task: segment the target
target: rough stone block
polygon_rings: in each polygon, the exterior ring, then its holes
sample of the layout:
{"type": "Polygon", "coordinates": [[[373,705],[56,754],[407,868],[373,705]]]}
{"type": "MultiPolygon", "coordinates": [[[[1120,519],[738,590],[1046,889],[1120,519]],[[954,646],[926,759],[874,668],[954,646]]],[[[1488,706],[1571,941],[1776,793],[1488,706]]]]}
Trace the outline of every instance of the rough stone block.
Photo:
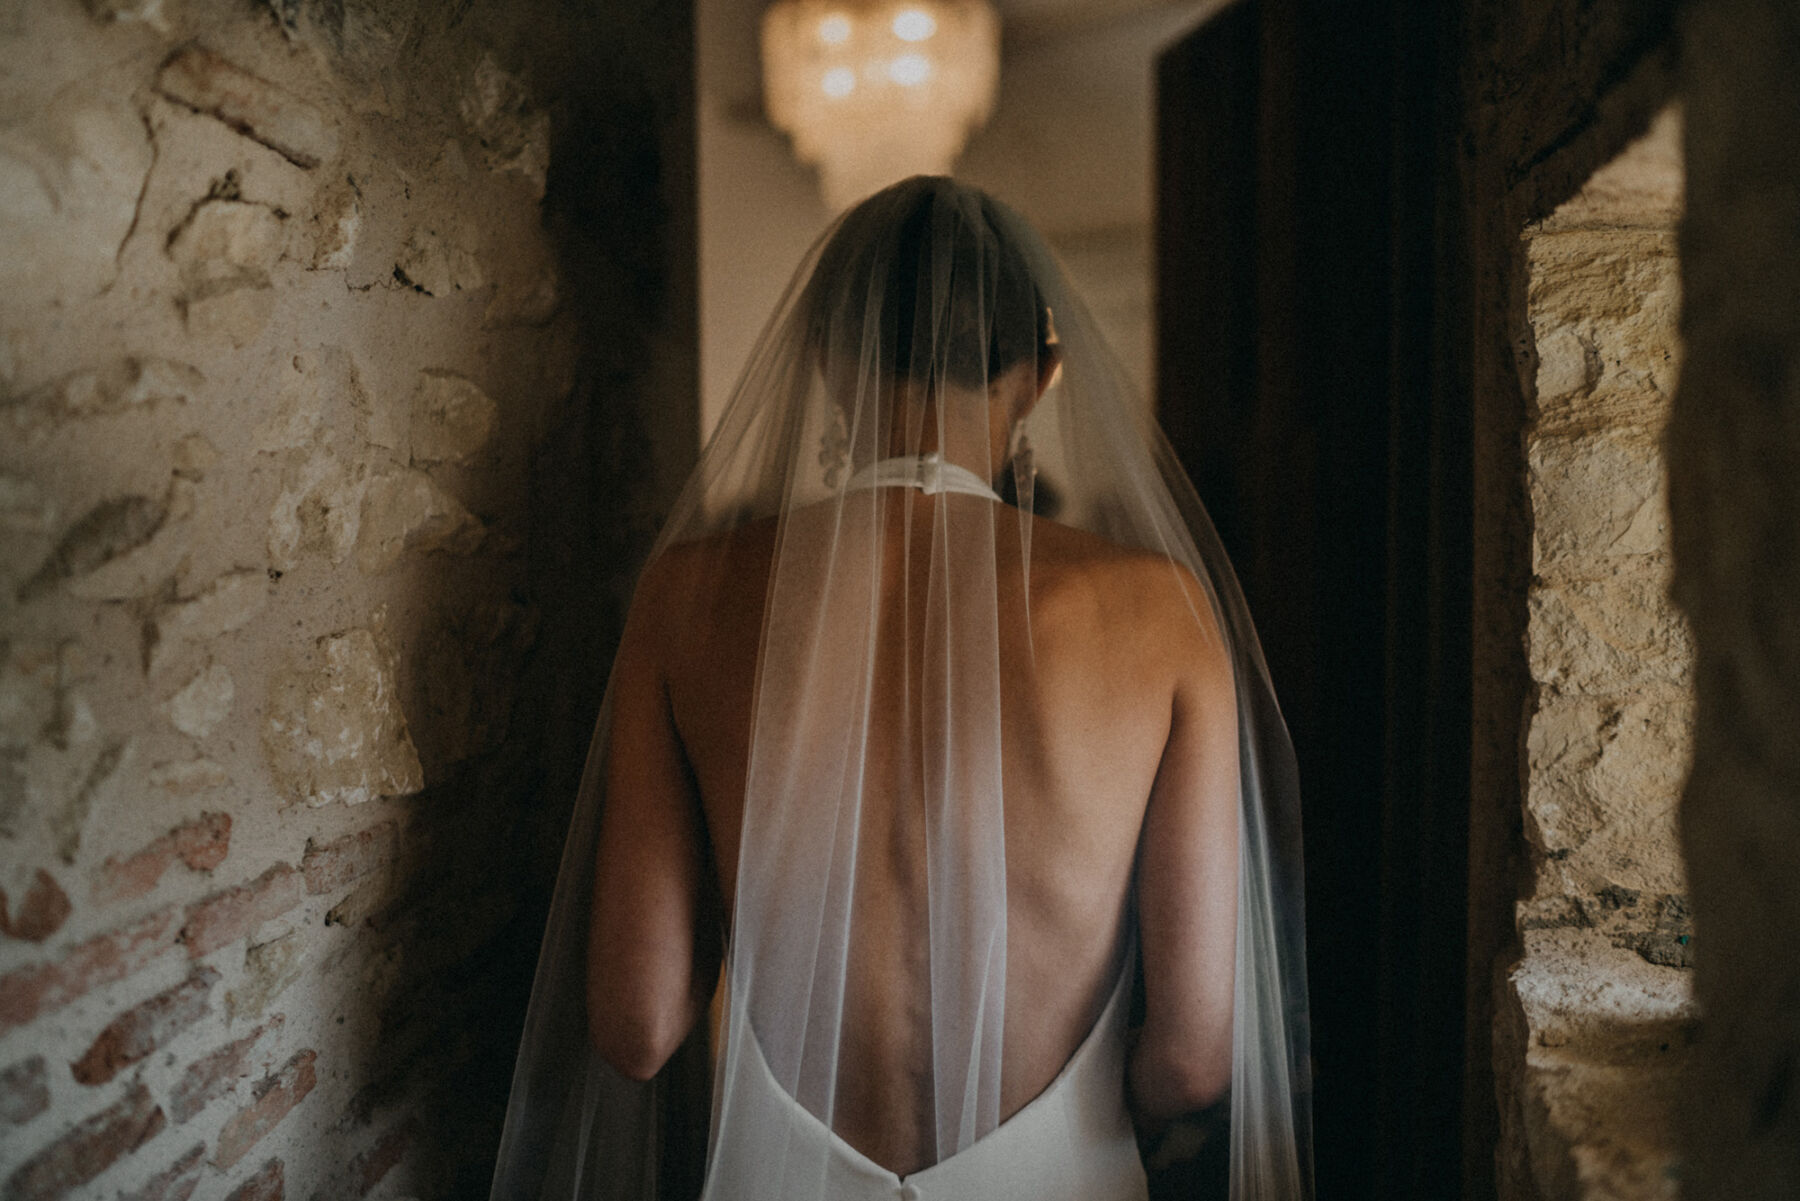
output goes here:
{"type": "Polygon", "coordinates": [[[392,888],[387,878],[380,877],[360,883],[326,913],[326,925],[354,927],[371,922],[391,900],[392,888]]]}
{"type": "Polygon", "coordinates": [[[144,655],[147,672],[154,673],[178,652],[184,643],[191,640],[210,640],[248,625],[265,608],[269,594],[269,579],[262,570],[239,570],[219,576],[197,595],[159,607],[146,625],[144,655]]]}
{"type": "Polygon", "coordinates": [[[198,958],[251,933],[264,922],[285,913],[304,899],[303,878],[289,864],[275,864],[251,882],[222,890],[188,906],[180,937],[191,957],[198,958]]]}
{"type": "Polygon", "coordinates": [[[192,760],[160,762],[152,765],[146,777],[148,784],[176,795],[184,795],[224,787],[232,783],[229,773],[221,764],[203,757],[192,760]]]}
{"type": "Polygon", "coordinates": [[[269,205],[236,199],[210,198],[196,205],[168,238],[165,252],[179,265],[184,289],[189,297],[219,295],[245,288],[269,288],[269,273],[282,252],[286,235],[282,217],[269,205]]]}
{"type": "Polygon", "coordinates": [[[120,248],[134,225],[140,193],[155,156],[142,120],[125,97],[99,99],[82,89],[72,89],[68,96],[0,131],[0,178],[8,182],[0,197],[0,244],[8,249],[0,258],[0,286],[7,297],[35,306],[64,307],[92,298],[115,282],[120,248]]]}
{"type": "Polygon", "coordinates": [[[31,828],[49,835],[52,849],[66,864],[73,861],[91,807],[110,799],[121,778],[132,778],[133,741],[113,737],[101,728],[85,695],[72,684],[93,678],[94,668],[83,643],[70,639],[53,645],[23,641],[0,646],[0,834],[15,839],[31,828]]]}
{"type": "Polygon", "coordinates": [[[83,599],[101,601],[135,600],[156,595],[177,572],[192,549],[194,531],[190,523],[197,503],[193,481],[172,476],[162,499],[167,519],[146,543],[126,550],[88,572],[71,577],[63,583],[67,593],[83,599]]]}
{"type": "Polygon", "coordinates": [[[275,151],[302,168],[313,168],[337,154],[337,131],[324,113],[282,89],[198,46],[188,46],[172,56],[159,72],[156,86],[161,95],[214,118],[275,151]]]}
{"type": "Polygon", "coordinates": [[[54,805],[48,823],[58,857],[66,864],[74,864],[87,819],[98,797],[120,778],[130,778],[133,743],[108,739],[101,742],[74,785],[54,805]]]}
{"type": "Polygon", "coordinates": [[[180,732],[197,739],[206,739],[230,713],[235,691],[232,675],[223,665],[211,663],[170,698],[164,707],[171,722],[180,732]]]}
{"type": "Polygon", "coordinates": [[[471,132],[481,141],[488,169],[517,172],[529,183],[534,199],[543,198],[549,159],[549,115],[534,107],[529,90],[518,78],[505,71],[491,55],[483,54],[461,99],[459,109],[471,132]]]}
{"type": "Polygon", "coordinates": [[[237,1081],[251,1072],[250,1055],[257,1042],[268,1031],[281,1029],[283,1018],[278,1015],[244,1036],[224,1045],[190,1064],[170,1093],[170,1113],[177,1124],[185,1123],[197,1114],[211,1101],[229,1092],[237,1081]]]}
{"type": "Polygon", "coordinates": [[[1643,435],[1628,431],[1533,439],[1528,449],[1528,488],[1533,518],[1533,568],[1539,575],[1557,578],[1589,576],[1609,571],[1616,557],[1666,553],[1668,545],[1666,492],[1661,457],[1643,435]]]}
{"type": "Polygon", "coordinates": [[[182,438],[176,443],[173,466],[177,475],[196,480],[203,478],[206,471],[219,460],[220,453],[216,446],[203,434],[190,434],[182,438]]]}
{"type": "Polygon", "coordinates": [[[11,938],[34,942],[42,942],[60,928],[71,911],[71,905],[59,883],[40,867],[35,871],[32,882],[19,902],[16,911],[9,909],[7,893],[0,888],[0,932],[11,938]]]}
{"type": "Polygon", "coordinates": [[[444,551],[460,554],[472,554],[480,545],[485,532],[482,523],[422,471],[410,470],[377,476],[370,480],[364,496],[360,531],[357,543],[357,564],[367,574],[381,574],[410,552],[444,551]]]}
{"type": "Polygon", "coordinates": [[[304,1050],[295,1054],[278,1070],[257,1083],[253,1091],[254,1099],[251,1104],[231,1117],[220,1131],[211,1161],[221,1170],[228,1169],[236,1163],[259,1141],[278,1125],[312,1090],[316,1083],[315,1050],[304,1050]]]}
{"type": "Polygon", "coordinates": [[[303,859],[302,868],[309,894],[320,894],[334,890],[357,880],[393,861],[397,853],[398,839],[398,823],[386,821],[323,844],[317,844],[309,839],[303,859]]]}
{"type": "Polygon", "coordinates": [[[87,9],[94,20],[108,22],[137,22],[146,24],[160,33],[170,33],[170,26],[163,10],[163,0],[86,0],[87,9]]]}
{"type": "Polygon", "coordinates": [[[232,824],[230,815],[211,811],[176,827],[124,860],[110,858],[100,867],[93,895],[96,903],[107,904],[142,896],[154,888],[166,870],[178,859],[193,871],[210,871],[222,862],[228,853],[232,824]]]}
{"type": "Polygon", "coordinates": [[[345,177],[322,188],[316,196],[308,223],[312,249],[309,267],[314,270],[346,270],[354,258],[363,218],[361,193],[352,179],[345,177]]]}
{"type": "Polygon", "coordinates": [[[43,1055],[34,1054],[0,1071],[0,1121],[11,1126],[22,1125],[46,1110],[50,1104],[46,1078],[46,1062],[43,1055]]]}
{"type": "Polygon", "coordinates": [[[368,484],[360,469],[347,470],[331,453],[322,451],[288,464],[283,473],[283,488],[270,512],[267,546],[272,565],[281,571],[293,570],[305,554],[322,554],[335,564],[343,562],[357,543],[364,514],[364,496],[368,484]]]}
{"type": "Polygon", "coordinates": [[[134,1191],[119,1194],[118,1201],[189,1201],[198,1186],[204,1166],[205,1146],[202,1142],[190,1148],[164,1170],[134,1191]]]}
{"type": "Polygon", "coordinates": [[[1540,1182],[1562,1182],[1560,1196],[1676,1199],[1671,1119],[1673,1097],[1698,1026],[1688,972],[1655,965],[1610,944],[1600,932],[1559,929],[1526,932],[1526,959],[1510,976],[1513,994],[1531,1034],[1519,1083],[1524,1131],[1540,1182]]]}
{"type": "Polygon", "coordinates": [[[278,674],[271,681],[263,742],[272,773],[288,797],[316,806],[339,801],[355,805],[379,796],[407,795],[424,788],[423,772],[400,705],[392,666],[369,630],[356,629],[319,639],[310,661],[278,674]]]}
{"type": "Polygon", "coordinates": [[[150,541],[167,519],[168,510],[164,500],[140,495],[124,495],[106,500],[87,511],[69,527],[51,554],[18,591],[18,599],[25,603],[51,591],[66,580],[83,575],[150,541]]]}
{"type": "Polygon", "coordinates": [[[1625,424],[1661,427],[1679,364],[1675,319],[1679,304],[1679,282],[1673,230],[1668,229],[1590,230],[1527,233],[1526,248],[1531,267],[1529,306],[1538,359],[1534,397],[1540,432],[1597,429],[1625,424]]]}
{"type": "Polygon", "coordinates": [[[1532,719],[1527,745],[1526,836],[1541,856],[1536,889],[1540,897],[1561,893],[1576,899],[1613,886],[1656,893],[1676,893],[1683,889],[1675,823],[1676,800],[1686,771],[1692,724],[1691,702],[1679,695],[1628,698],[1547,695],[1532,719]]]}
{"type": "Polygon", "coordinates": [[[283,1161],[278,1158],[271,1158],[257,1172],[239,1185],[226,1197],[224,1201],[284,1201],[284,1176],[283,1161]]]}
{"type": "Polygon", "coordinates": [[[125,1011],[106,1026],[79,1060],[70,1066],[74,1078],[82,1084],[97,1085],[112,1079],[120,1070],[138,1062],[211,1012],[208,1002],[211,989],[220,977],[218,971],[203,966],[192,973],[186,980],[125,1011]]]}
{"type": "Polygon", "coordinates": [[[1636,692],[1687,688],[1691,679],[1692,651],[1687,629],[1670,601],[1661,571],[1624,573],[1607,579],[1534,587],[1529,597],[1528,660],[1533,679],[1560,692],[1622,695],[1636,692]]]}
{"type": "Polygon", "coordinates": [[[446,296],[455,291],[472,291],[486,284],[486,277],[475,254],[460,243],[454,235],[428,227],[418,227],[410,234],[395,262],[395,276],[400,283],[431,296],[446,296]]]}
{"type": "Polygon", "coordinates": [[[86,1120],[20,1165],[5,1181],[5,1201],[49,1201],[70,1196],[116,1162],[155,1136],[165,1126],[165,1115],[142,1083],[135,1083],[122,1099],[86,1120]]]}
{"type": "Polygon", "coordinates": [[[171,907],[80,943],[57,961],[19,968],[0,976],[0,1036],[98,987],[126,977],[145,967],[173,945],[178,931],[175,910],[171,907]]]}
{"type": "Polygon", "coordinates": [[[195,398],[204,384],[204,375],[192,365],[172,359],[133,354],[113,359],[97,367],[87,368],[64,375],[31,391],[19,402],[18,410],[27,431],[74,421],[150,411],[161,405],[183,405],[195,398]]]}
{"type": "Polygon", "coordinates": [[[289,366],[281,372],[281,384],[267,416],[259,423],[253,436],[256,450],[268,452],[309,447],[316,443],[324,420],[327,401],[335,383],[328,356],[317,353],[304,353],[293,356],[289,366]]]}
{"type": "Polygon", "coordinates": [[[227,994],[226,1005],[229,1020],[235,1021],[242,1017],[259,1017],[273,1000],[302,974],[306,959],[306,945],[296,932],[291,932],[265,943],[252,945],[246,951],[244,972],[239,985],[227,994]]]}
{"type": "Polygon", "coordinates": [[[411,454],[415,462],[466,462],[488,442],[496,419],[496,405],[474,382],[449,371],[428,370],[420,373],[412,395],[410,431],[411,454]]]}
{"type": "Polygon", "coordinates": [[[1599,932],[1576,929],[1549,929],[1524,932],[1526,956],[1509,978],[1541,1046],[1582,1045],[1591,1056],[1605,1055],[1610,1047],[1629,1052],[1644,1029],[1687,1029],[1697,1021],[1689,973],[1648,963],[1631,951],[1615,947],[1599,932]]]}

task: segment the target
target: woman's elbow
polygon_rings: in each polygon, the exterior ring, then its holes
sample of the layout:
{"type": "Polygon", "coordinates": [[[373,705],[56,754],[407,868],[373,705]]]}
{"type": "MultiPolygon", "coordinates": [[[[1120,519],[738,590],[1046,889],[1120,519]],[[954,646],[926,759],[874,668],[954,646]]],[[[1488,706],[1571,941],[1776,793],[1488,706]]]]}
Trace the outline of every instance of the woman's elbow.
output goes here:
{"type": "Polygon", "coordinates": [[[590,1011],[588,1026],[592,1047],[615,1071],[629,1079],[641,1082],[648,1081],[658,1073],[684,1041],[689,1024],[648,1013],[626,1014],[616,1007],[593,1007],[590,1011]]]}
{"type": "Polygon", "coordinates": [[[1209,1108],[1228,1095],[1232,1081],[1232,1050],[1229,1037],[1206,1046],[1168,1047],[1140,1041],[1130,1063],[1130,1082],[1134,1110],[1143,1118],[1163,1122],[1209,1108]]]}

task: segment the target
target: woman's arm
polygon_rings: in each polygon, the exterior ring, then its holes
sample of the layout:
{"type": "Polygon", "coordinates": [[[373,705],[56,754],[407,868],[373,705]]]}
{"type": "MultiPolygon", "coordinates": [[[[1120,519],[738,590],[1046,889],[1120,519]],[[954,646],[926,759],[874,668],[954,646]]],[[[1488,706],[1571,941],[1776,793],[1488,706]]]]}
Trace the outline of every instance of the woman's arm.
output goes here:
{"type": "Polygon", "coordinates": [[[660,651],[670,645],[665,632],[672,590],[666,560],[647,569],[635,596],[614,666],[611,727],[598,845],[588,950],[587,993],[590,1036],[598,1052],[623,1075],[641,1081],[654,1075],[680,1045],[706,1006],[716,982],[720,945],[703,816],[693,777],[673,721],[660,651]]]}
{"type": "Polygon", "coordinates": [[[1193,633],[1175,644],[1183,648],[1173,693],[1170,733],[1147,808],[1140,846],[1136,890],[1147,1016],[1133,1048],[1128,1077],[1133,1113],[1147,1129],[1209,1105],[1223,1096],[1231,1084],[1239,838],[1238,719],[1231,663],[1202,596],[1196,608],[1208,624],[1200,626],[1185,605],[1179,617],[1193,633]]]}

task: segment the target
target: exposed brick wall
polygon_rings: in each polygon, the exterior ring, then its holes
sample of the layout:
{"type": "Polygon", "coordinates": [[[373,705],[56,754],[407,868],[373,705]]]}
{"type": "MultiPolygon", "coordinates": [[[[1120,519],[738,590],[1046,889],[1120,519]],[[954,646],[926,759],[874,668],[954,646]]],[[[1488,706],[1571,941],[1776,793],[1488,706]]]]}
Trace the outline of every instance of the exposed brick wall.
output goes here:
{"type": "Polygon", "coordinates": [[[0,758],[0,1201],[477,1196],[489,1169],[556,854],[601,690],[624,588],[695,442],[689,31],[685,5],[526,0],[397,5],[376,0],[25,0],[0,19],[0,181],[0,758]]]}

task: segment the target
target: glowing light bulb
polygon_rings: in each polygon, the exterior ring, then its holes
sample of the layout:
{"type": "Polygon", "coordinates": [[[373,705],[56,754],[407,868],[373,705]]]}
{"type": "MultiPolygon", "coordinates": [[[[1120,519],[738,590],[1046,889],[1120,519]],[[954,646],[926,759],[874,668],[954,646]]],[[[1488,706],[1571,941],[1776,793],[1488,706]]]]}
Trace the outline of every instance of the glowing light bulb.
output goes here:
{"type": "Polygon", "coordinates": [[[894,82],[903,86],[916,86],[926,81],[931,76],[931,62],[924,54],[910,53],[895,57],[888,66],[888,75],[894,82]]]}
{"type": "Polygon", "coordinates": [[[827,96],[837,99],[846,98],[856,87],[856,74],[851,68],[839,66],[827,70],[821,78],[821,88],[827,96]]]}
{"type": "Polygon", "coordinates": [[[894,18],[891,25],[893,35],[906,42],[918,42],[928,39],[936,32],[937,22],[928,12],[914,8],[901,10],[894,18]]]}
{"type": "Polygon", "coordinates": [[[828,204],[838,210],[891,182],[913,174],[948,174],[972,131],[984,123],[992,111],[999,74],[999,21],[991,0],[768,0],[761,21],[764,97],[771,124],[791,137],[797,160],[817,167],[828,204]]]}

